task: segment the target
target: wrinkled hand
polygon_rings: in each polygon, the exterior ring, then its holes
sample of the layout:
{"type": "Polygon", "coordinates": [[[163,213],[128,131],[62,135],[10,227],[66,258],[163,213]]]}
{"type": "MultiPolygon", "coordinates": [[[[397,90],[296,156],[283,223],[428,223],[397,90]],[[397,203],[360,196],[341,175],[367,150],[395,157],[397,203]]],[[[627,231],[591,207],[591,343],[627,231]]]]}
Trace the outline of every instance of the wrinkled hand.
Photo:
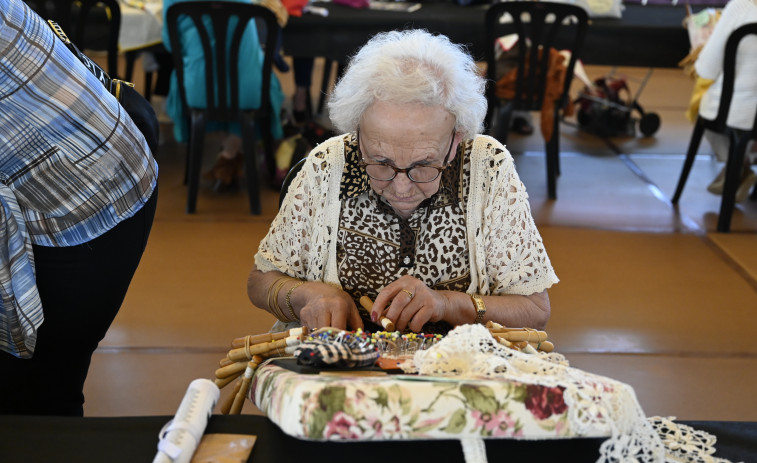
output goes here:
{"type": "Polygon", "coordinates": [[[301,292],[297,294],[298,300],[305,301],[298,314],[302,324],[312,329],[316,329],[327,326],[342,329],[350,329],[355,330],[364,327],[356,306],[350,295],[338,288],[322,282],[308,282],[300,288],[301,292]]]}
{"type": "Polygon", "coordinates": [[[395,325],[396,329],[402,331],[408,328],[414,332],[420,332],[424,324],[428,322],[436,322],[444,319],[449,306],[448,299],[438,292],[428,287],[420,280],[406,274],[385,287],[377,296],[374,302],[371,316],[373,321],[377,321],[382,315],[390,319],[395,325]]]}

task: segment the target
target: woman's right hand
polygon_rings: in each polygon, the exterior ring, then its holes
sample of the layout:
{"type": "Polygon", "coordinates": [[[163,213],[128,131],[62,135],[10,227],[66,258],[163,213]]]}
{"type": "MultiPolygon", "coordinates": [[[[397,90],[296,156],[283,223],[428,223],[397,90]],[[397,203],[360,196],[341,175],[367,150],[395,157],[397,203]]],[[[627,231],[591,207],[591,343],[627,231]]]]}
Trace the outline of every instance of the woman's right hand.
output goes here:
{"type": "Polygon", "coordinates": [[[292,296],[292,302],[303,326],[313,329],[329,326],[334,328],[355,330],[364,328],[362,320],[359,315],[357,307],[349,294],[339,288],[323,282],[309,281],[295,290],[292,296]]]}

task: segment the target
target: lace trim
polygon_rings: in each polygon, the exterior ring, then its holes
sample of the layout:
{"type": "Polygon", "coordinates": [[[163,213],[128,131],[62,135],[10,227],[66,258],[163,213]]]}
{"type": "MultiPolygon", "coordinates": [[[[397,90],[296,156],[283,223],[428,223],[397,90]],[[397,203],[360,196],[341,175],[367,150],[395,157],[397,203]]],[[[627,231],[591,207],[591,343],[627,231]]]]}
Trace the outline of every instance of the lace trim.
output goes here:
{"type": "Polygon", "coordinates": [[[695,429],[687,425],[674,422],[675,417],[668,417],[652,416],[648,420],[659,436],[666,448],[666,461],[673,462],[702,463],[730,463],[730,460],[714,457],[716,437],[704,431],[695,429]]]}
{"type": "Polygon", "coordinates": [[[579,436],[610,436],[601,446],[599,462],[715,462],[722,463],[728,460],[713,458],[715,437],[703,431],[697,431],[687,426],[674,423],[671,418],[646,418],[631,386],[610,378],[599,376],[571,367],[562,354],[546,353],[529,354],[507,348],[497,343],[486,328],[480,325],[463,325],[454,329],[443,339],[428,350],[418,351],[410,362],[405,362],[402,367],[406,372],[440,376],[451,375],[465,378],[488,377],[501,378],[522,383],[564,388],[563,397],[568,407],[568,419],[579,436]]]}

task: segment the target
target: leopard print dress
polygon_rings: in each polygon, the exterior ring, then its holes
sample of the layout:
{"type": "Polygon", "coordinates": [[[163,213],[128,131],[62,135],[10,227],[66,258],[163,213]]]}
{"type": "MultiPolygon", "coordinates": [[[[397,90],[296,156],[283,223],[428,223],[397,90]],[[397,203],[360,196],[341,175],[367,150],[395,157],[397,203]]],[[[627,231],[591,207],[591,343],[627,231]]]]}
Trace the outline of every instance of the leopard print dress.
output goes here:
{"type": "MultiPolygon", "coordinates": [[[[380,327],[371,322],[370,314],[357,303],[362,296],[369,296],[373,301],[382,288],[404,275],[414,276],[435,290],[466,291],[470,284],[470,270],[467,247],[464,202],[468,186],[466,171],[469,167],[468,156],[456,156],[443,174],[438,192],[421,203],[408,220],[401,219],[386,201],[372,189],[365,170],[358,165],[361,157],[356,142],[352,139],[345,147],[345,167],[342,179],[342,203],[337,236],[337,261],[340,284],[356,301],[366,329],[379,331],[380,327]]],[[[423,329],[425,333],[446,333],[451,327],[447,322],[426,323],[423,329]]],[[[462,143],[458,150],[467,152],[462,143]]]]}

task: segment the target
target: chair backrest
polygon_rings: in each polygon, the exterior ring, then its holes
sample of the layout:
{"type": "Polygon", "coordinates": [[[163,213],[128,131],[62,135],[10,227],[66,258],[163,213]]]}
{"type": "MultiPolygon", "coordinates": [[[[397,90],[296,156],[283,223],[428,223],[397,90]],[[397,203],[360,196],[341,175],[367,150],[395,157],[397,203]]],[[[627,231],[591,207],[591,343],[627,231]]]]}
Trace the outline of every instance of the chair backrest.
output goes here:
{"type": "MultiPolygon", "coordinates": [[[[724,54],[722,87],[718,110],[716,118],[708,124],[708,128],[721,132],[724,132],[727,128],[727,121],[734,90],[736,75],[737,53],[739,45],[744,38],[749,35],[757,35],[757,23],[749,23],[734,30],[730,35],[726,43],[724,54]]],[[[751,131],[753,139],[757,139],[757,113],[751,131]]],[[[756,59],[753,56],[747,59],[756,59]]]]}
{"type": "Polygon", "coordinates": [[[280,209],[287,194],[290,185],[296,176],[299,171],[301,170],[305,163],[307,158],[305,157],[296,162],[290,169],[285,177],[281,187],[279,198],[279,207],[280,209]]]}
{"type": "Polygon", "coordinates": [[[239,71],[240,49],[243,35],[250,21],[261,20],[265,27],[264,56],[261,80],[260,111],[268,111],[270,104],[271,75],[275,44],[279,28],[274,12],[265,7],[249,3],[244,3],[217,1],[193,1],[173,4],[166,12],[166,22],[181,99],[185,108],[190,108],[186,94],[185,73],[179,25],[179,21],[185,17],[190,19],[199,36],[205,61],[205,82],[206,104],[202,109],[210,119],[218,121],[230,121],[237,120],[241,111],[252,111],[248,108],[240,108],[240,85],[250,85],[240,78],[239,71]],[[224,40],[215,40],[219,37],[224,40]]]}
{"type": "Polygon", "coordinates": [[[487,76],[488,80],[486,95],[491,109],[496,97],[496,58],[494,49],[495,41],[503,35],[514,33],[518,35],[517,48],[517,76],[513,108],[517,110],[537,110],[541,109],[545,91],[550,49],[567,50],[571,52],[561,98],[557,103],[561,107],[566,103],[576,61],[583,45],[588,25],[588,13],[582,8],[572,4],[540,1],[507,1],[489,6],[485,19],[487,76]]]}
{"type": "Polygon", "coordinates": [[[88,49],[103,50],[103,44],[99,42],[99,37],[93,37],[93,31],[98,35],[103,31],[107,36],[104,48],[107,52],[107,73],[114,78],[118,77],[118,40],[121,24],[121,11],[117,0],[28,0],[27,3],[42,19],[55,21],[78,48],[82,50],[88,49]],[[99,27],[93,27],[96,19],[99,27]]]}

